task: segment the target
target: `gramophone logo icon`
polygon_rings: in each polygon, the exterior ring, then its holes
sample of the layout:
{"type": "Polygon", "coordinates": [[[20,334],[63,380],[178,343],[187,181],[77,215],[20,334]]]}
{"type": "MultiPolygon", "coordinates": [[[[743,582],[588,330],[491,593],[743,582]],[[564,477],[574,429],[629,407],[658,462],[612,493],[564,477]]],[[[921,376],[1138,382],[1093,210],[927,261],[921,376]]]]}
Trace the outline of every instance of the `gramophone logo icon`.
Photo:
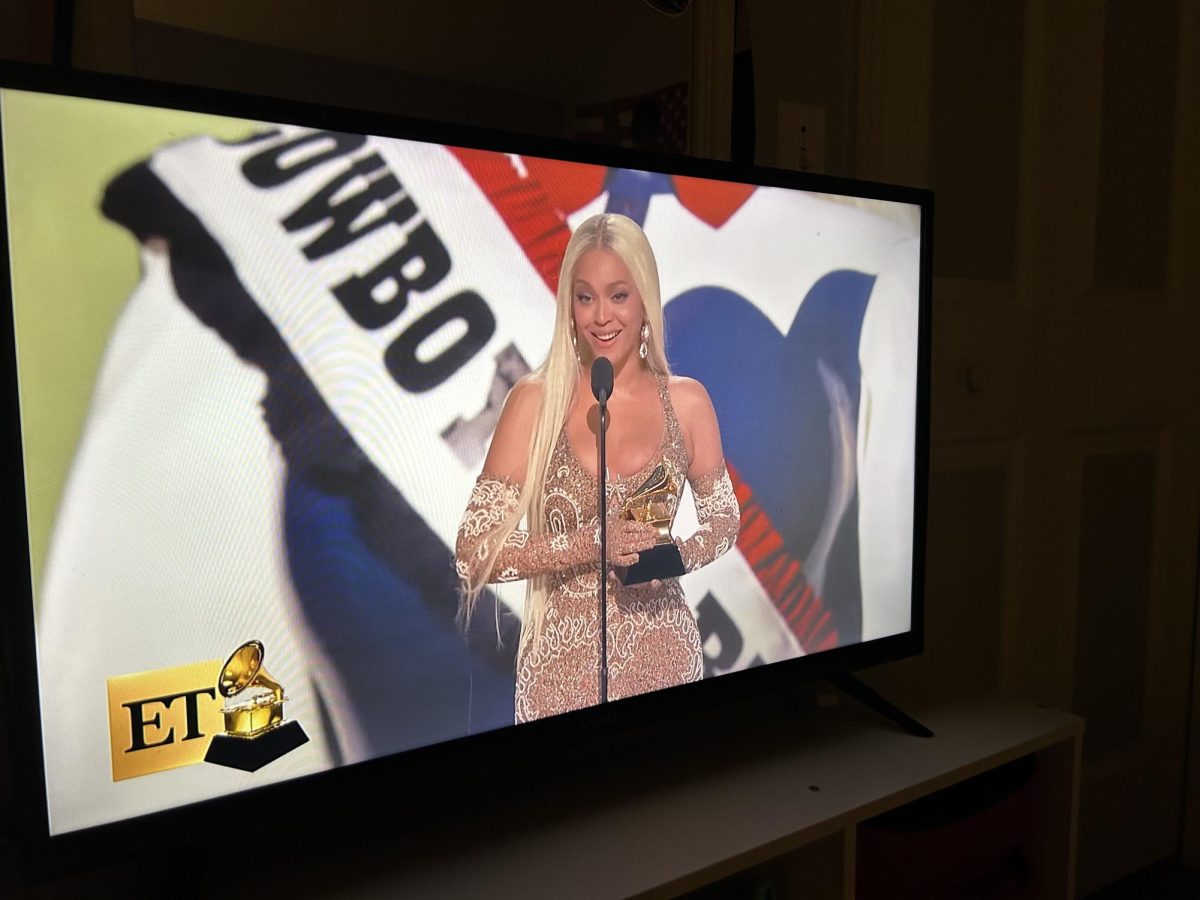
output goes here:
{"type": "Polygon", "coordinates": [[[251,640],[238,647],[227,660],[221,670],[216,688],[225,699],[223,710],[225,733],[214,735],[205,758],[207,762],[248,771],[255,771],[307,742],[309,738],[298,722],[284,720],[283,706],[286,699],[283,686],[272,678],[263,666],[264,646],[260,641],[251,640]]]}

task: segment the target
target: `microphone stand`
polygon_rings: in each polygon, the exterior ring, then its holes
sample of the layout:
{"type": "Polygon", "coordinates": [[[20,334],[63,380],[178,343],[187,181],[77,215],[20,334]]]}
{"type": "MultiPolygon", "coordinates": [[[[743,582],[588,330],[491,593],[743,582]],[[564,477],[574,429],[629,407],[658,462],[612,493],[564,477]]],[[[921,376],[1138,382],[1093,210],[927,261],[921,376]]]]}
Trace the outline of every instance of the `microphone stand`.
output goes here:
{"type": "Polygon", "coordinates": [[[598,507],[600,547],[599,597],[600,658],[599,685],[600,704],[606,703],[608,698],[607,648],[607,605],[606,601],[608,568],[607,563],[607,499],[606,436],[608,415],[607,410],[607,392],[601,390],[598,395],[599,407],[599,444],[598,475],[597,479],[599,487],[598,507]]]}

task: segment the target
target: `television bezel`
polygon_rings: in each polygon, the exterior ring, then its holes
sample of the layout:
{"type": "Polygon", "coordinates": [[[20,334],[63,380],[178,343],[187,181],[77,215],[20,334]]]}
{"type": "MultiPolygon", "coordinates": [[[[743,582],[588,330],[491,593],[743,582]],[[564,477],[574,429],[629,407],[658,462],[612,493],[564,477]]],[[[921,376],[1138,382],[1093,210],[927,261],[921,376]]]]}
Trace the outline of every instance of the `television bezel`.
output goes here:
{"type": "MultiPolygon", "coordinates": [[[[210,830],[251,794],[268,821],[280,825],[313,812],[323,819],[352,814],[346,799],[363,789],[453,769],[467,758],[481,755],[531,766],[555,750],[599,737],[609,740],[651,721],[678,720],[837,675],[918,655],[923,651],[925,556],[929,444],[930,325],[932,269],[933,193],[924,189],[694,157],[652,153],[549,136],[512,133],[470,125],[98,73],[87,73],[22,63],[0,62],[0,89],[30,91],[561,159],[578,162],[913,204],[921,209],[915,433],[911,626],[908,631],[631,698],[605,706],[590,707],[545,720],[464,737],[180,807],[51,836],[43,754],[21,428],[14,326],[11,311],[0,317],[0,364],[4,381],[2,463],[6,562],[11,584],[2,608],[4,694],[14,802],[9,826],[23,848],[26,874],[33,879],[158,847],[178,846],[210,830]]],[[[13,303],[3,148],[0,144],[0,279],[9,311],[13,303]]]]}

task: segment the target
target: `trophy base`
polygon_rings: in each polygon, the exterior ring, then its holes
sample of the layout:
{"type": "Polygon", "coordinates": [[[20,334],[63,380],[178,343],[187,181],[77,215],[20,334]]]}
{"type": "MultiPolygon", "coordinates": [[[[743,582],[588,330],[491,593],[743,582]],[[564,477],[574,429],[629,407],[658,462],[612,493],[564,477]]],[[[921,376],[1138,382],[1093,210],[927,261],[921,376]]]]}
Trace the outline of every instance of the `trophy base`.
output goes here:
{"type": "Polygon", "coordinates": [[[254,738],[241,738],[223,734],[214,735],[205,757],[206,762],[251,772],[255,771],[310,741],[299,722],[289,721],[254,738]]]}
{"type": "Polygon", "coordinates": [[[662,579],[681,576],[686,573],[678,546],[673,543],[657,545],[648,550],[640,552],[638,562],[628,568],[619,576],[621,583],[628,586],[647,582],[656,579],[662,579]]]}

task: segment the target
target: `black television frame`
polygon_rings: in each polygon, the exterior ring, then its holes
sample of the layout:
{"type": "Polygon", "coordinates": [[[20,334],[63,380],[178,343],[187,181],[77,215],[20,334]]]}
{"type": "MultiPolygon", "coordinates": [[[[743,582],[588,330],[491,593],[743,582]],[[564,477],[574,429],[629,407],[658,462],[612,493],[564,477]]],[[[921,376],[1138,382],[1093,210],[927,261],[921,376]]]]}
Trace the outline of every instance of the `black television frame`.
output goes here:
{"type": "MultiPolygon", "coordinates": [[[[266,821],[281,827],[351,814],[354,804],[346,800],[364,789],[411,782],[412,776],[453,771],[471,757],[545,762],[552,752],[589,743],[609,746],[626,734],[667,720],[675,725],[816,681],[920,654],[923,650],[925,553],[928,478],[933,196],[929,190],[689,157],[646,153],[615,146],[594,144],[190,86],[0,61],[0,88],[32,91],[555,158],[579,162],[914,204],[921,209],[911,617],[910,631],[626,699],[619,704],[584,708],[545,720],[464,737],[172,809],[53,836],[49,834],[37,668],[14,327],[11,312],[0,316],[0,376],[3,380],[3,440],[0,465],[3,532],[10,536],[1,555],[11,582],[0,610],[0,643],[14,803],[9,826],[22,846],[26,876],[39,881],[57,873],[159,848],[180,847],[207,834],[250,794],[266,809],[266,821]]],[[[13,308],[7,213],[0,220],[0,294],[13,308]]],[[[2,148],[0,144],[0,208],[7,209],[2,148]]]]}

